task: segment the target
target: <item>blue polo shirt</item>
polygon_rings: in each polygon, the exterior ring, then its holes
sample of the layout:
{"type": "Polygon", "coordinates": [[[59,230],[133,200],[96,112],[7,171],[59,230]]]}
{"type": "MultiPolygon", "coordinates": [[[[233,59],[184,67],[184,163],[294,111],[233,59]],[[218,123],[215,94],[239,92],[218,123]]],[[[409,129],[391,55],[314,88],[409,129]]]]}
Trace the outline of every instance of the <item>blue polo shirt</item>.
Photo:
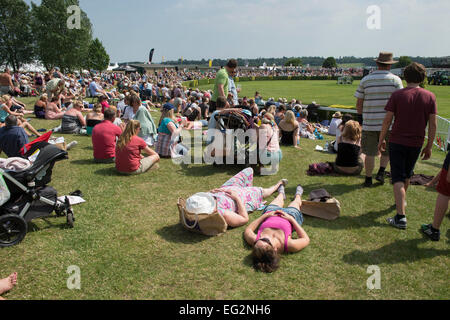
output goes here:
{"type": "Polygon", "coordinates": [[[15,126],[13,127],[4,127],[0,128],[0,149],[9,157],[20,157],[20,150],[24,145],[29,143],[28,137],[25,131],[22,127],[15,126]]]}

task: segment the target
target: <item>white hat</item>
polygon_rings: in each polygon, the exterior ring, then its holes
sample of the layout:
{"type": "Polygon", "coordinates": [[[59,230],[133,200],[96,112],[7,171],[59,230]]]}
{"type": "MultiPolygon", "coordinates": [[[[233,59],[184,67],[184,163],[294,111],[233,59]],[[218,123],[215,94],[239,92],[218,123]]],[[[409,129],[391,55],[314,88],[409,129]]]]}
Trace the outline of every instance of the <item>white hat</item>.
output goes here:
{"type": "Polygon", "coordinates": [[[214,198],[211,194],[207,193],[198,193],[194,195],[187,199],[186,204],[186,210],[191,213],[196,214],[210,214],[214,212],[216,206],[216,202],[214,198]]]}
{"type": "Polygon", "coordinates": [[[120,94],[119,97],[120,100],[124,100],[125,99],[125,95],[124,94],[120,94]]]}

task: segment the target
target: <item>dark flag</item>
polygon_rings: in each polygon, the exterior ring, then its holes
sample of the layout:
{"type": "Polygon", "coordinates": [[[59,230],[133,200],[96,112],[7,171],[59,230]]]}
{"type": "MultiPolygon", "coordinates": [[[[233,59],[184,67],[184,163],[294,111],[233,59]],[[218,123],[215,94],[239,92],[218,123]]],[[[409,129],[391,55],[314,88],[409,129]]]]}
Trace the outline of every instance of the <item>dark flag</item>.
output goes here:
{"type": "Polygon", "coordinates": [[[154,52],[155,49],[151,49],[149,56],[149,64],[153,63],[152,62],[152,60],[154,52]]]}

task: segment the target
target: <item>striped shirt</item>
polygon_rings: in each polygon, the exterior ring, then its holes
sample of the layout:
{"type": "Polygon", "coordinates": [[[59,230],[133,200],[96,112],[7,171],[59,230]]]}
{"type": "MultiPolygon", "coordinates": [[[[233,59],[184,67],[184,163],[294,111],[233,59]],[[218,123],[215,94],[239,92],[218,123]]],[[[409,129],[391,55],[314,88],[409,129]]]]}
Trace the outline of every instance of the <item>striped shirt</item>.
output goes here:
{"type": "Polygon", "coordinates": [[[363,109],[363,131],[381,131],[383,122],[386,114],[385,108],[393,92],[403,88],[402,80],[397,76],[388,71],[382,70],[377,70],[362,79],[358,88],[355,94],[356,98],[364,100],[363,109]]]}

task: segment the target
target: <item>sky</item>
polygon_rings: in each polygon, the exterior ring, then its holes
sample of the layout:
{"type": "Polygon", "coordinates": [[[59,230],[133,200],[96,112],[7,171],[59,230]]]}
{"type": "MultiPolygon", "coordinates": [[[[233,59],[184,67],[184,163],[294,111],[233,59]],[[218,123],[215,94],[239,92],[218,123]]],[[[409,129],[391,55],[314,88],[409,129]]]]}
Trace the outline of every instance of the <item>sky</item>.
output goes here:
{"type": "MultiPolygon", "coordinates": [[[[395,56],[450,56],[450,21],[448,17],[450,10],[450,0],[176,0],[80,0],[81,9],[86,12],[93,26],[94,37],[99,37],[111,58],[111,62],[146,61],[151,48],[155,48],[153,62],[176,60],[182,57],[186,60],[211,59],[306,56],[337,57],[343,56],[374,57],[381,51],[393,52],[395,56]],[[367,22],[373,13],[367,13],[368,7],[373,5],[380,7],[380,29],[368,29],[367,22]]],[[[33,1],[40,5],[40,0],[26,0],[27,4],[33,1]]]]}

